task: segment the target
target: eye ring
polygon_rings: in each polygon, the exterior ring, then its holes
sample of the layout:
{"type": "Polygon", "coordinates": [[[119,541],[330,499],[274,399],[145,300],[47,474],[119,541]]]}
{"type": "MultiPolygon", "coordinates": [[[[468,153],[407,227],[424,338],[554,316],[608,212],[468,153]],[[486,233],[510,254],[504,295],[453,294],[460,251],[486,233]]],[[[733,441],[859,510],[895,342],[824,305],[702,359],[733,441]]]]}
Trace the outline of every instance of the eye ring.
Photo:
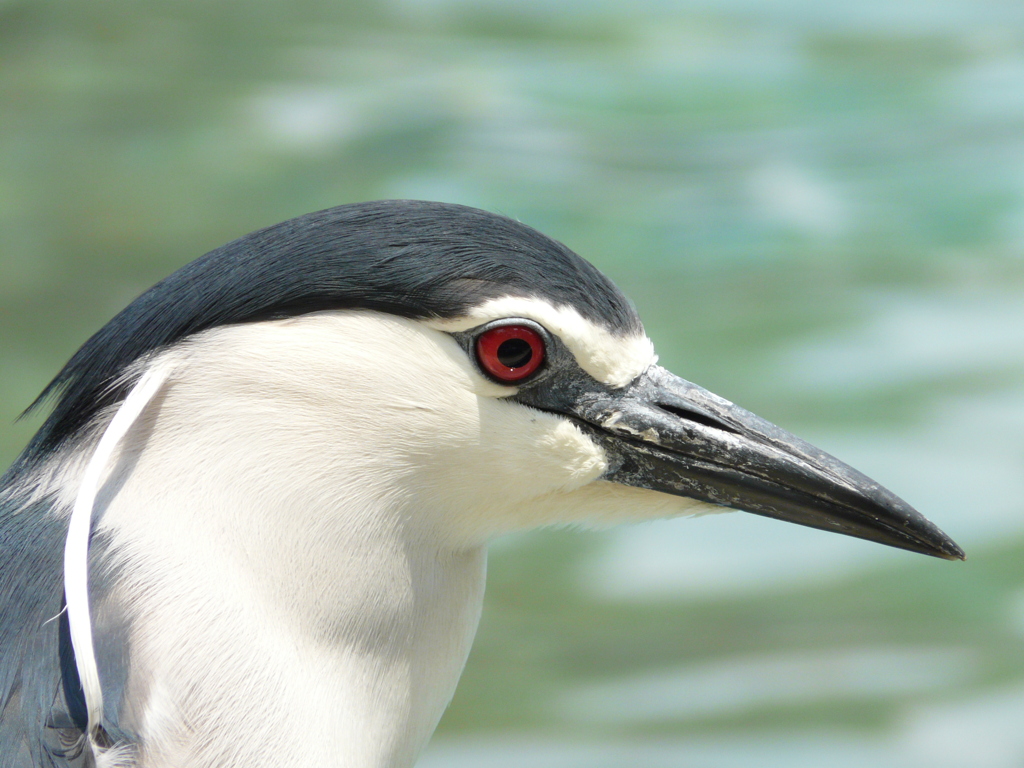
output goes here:
{"type": "Polygon", "coordinates": [[[545,341],[541,334],[529,326],[512,324],[494,327],[486,330],[477,337],[475,347],[477,361],[481,368],[489,377],[502,384],[514,384],[525,380],[537,371],[542,365],[546,356],[545,341]]]}

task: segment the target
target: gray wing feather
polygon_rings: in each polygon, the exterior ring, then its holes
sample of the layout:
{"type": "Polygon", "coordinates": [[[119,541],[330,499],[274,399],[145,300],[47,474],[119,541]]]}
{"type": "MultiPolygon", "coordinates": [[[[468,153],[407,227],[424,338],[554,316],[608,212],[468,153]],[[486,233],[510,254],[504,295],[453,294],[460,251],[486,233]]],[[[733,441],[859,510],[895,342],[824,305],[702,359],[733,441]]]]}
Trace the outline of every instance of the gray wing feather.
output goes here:
{"type": "Polygon", "coordinates": [[[0,493],[0,768],[87,768],[93,761],[78,747],[86,720],[85,709],[69,639],[66,615],[63,611],[63,549],[68,517],[57,512],[52,497],[32,501],[9,490],[0,493]]]}

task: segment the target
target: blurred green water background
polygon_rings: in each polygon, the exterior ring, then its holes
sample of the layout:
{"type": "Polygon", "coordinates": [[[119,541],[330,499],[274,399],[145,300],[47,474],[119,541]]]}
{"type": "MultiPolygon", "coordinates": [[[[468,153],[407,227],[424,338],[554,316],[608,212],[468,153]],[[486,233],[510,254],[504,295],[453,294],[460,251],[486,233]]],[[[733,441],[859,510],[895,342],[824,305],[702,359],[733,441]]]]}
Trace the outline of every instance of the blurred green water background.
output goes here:
{"type": "Polygon", "coordinates": [[[969,551],[967,564],[944,563],[737,513],[602,532],[541,532],[498,543],[494,551],[484,620],[463,681],[422,766],[443,766],[975,766],[1024,766],[1024,5],[999,0],[706,0],[297,2],[0,0],[0,410],[2,459],[11,461],[39,421],[35,416],[8,427],[78,345],[137,293],[184,262],[244,232],[311,210],[365,199],[411,197],[465,203],[512,215],[562,240],[606,271],[634,298],[667,367],[814,441],[880,480],[934,519],[969,551]]]}

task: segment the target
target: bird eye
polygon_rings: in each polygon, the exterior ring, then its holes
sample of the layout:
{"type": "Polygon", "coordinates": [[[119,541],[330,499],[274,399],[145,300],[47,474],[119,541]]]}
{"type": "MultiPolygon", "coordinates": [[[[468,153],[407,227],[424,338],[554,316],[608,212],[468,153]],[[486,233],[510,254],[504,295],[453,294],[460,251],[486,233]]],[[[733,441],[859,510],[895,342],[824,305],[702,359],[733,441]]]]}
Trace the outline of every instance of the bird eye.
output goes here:
{"type": "Polygon", "coordinates": [[[539,369],[545,358],[545,341],[538,332],[529,327],[521,325],[496,326],[478,335],[476,342],[476,356],[481,368],[494,379],[501,383],[514,383],[522,381],[539,369]]]}

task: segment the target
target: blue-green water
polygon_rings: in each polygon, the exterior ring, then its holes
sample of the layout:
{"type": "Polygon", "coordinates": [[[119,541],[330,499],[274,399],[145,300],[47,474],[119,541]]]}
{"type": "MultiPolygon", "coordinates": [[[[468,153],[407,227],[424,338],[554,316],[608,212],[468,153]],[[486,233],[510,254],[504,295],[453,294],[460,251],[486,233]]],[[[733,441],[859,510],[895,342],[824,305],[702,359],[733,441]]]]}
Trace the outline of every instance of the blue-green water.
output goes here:
{"type": "MultiPolygon", "coordinates": [[[[935,520],[969,550],[965,565],[940,562],[738,513],[603,532],[542,532],[502,542],[495,549],[485,617],[463,682],[423,766],[973,766],[999,768],[1024,765],[1024,94],[1024,5],[986,0],[603,2],[432,0],[270,3],[2,0],[0,9],[0,420],[11,422],[83,339],[133,296],[173,268],[241,233],[310,210],[363,199],[420,196],[506,212],[562,240],[610,274],[635,300],[667,367],[803,435],[883,482],[935,520]]],[[[34,417],[2,431],[0,454],[11,460],[38,422],[34,417]]]]}

